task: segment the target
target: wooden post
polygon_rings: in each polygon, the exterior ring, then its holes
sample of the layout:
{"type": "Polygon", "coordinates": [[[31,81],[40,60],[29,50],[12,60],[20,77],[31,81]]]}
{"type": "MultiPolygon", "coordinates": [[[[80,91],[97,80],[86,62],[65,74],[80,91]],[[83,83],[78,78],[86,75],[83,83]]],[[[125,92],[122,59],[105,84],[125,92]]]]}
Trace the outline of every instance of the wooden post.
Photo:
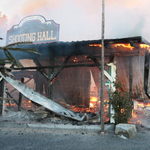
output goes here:
{"type": "MultiPolygon", "coordinates": [[[[3,97],[4,91],[4,82],[3,78],[0,82],[0,97],[3,97]]],[[[0,115],[2,115],[3,109],[3,100],[0,100],[0,115]]]]}
{"type": "Polygon", "coordinates": [[[131,57],[133,56],[129,57],[129,97],[132,105],[132,89],[133,77],[133,73],[132,68],[133,70],[132,65],[133,57],[131,57]]]}
{"type": "MultiPolygon", "coordinates": [[[[49,99],[53,99],[53,82],[50,82],[51,78],[52,77],[54,72],[54,68],[49,68],[48,73],[48,97],[49,99]]],[[[50,61],[49,64],[50,66],[54,66],[54,58],[52,58],[48,61],[50,61]]]]}
{"type": "MultiPolygon", "coordinates": [[[[21,105],[22,97],[22,93],[19,92],[19,96],[18,105],[18,111],[21,111],[21,105]]],[[[24,83],[24,78],[21,78],[21,83],[24,83]]]]}
{"type": "Polygon", "coordinates": [[[101,54],[101,132],[104,133],[104,0],[102,0],[102,38],[101,45],[102,43],[101,54]]]}

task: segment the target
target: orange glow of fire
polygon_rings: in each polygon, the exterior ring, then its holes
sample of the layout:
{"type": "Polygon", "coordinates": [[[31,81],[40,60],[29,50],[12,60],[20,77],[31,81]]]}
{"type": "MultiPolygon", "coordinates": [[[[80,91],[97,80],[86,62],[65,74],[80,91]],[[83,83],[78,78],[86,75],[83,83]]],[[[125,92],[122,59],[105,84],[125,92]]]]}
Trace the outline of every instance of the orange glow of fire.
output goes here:
{"type": "Polygon", "coordinates": [[[79,61],[77,57],[73,57],[72,60],[74,62],[78,62],[79,61]]]}
{"type": "Polygon", "coordinates": [[[133,48],[130,44],[115,44],[116,49],[117,47],[121,47],[130,48],[128,49],[133,50],[134,46],[133,48]]]}
{"type": "Polygon", "coordinates": [[[136,120],[138,121],[128,121],[129,124],[140,124],[141,125],[142,124],[140,120],[136,120]]]}
{"type": "Polygon", "coordinates": [[[145,102],[138,102],[137,105],[137,109],[140,107],[144,108],[145,107],[150,107],[150,102],[146,103],[148,102],[143,103],[145,102]]]}
{"type": "Polygon", "coordinates": [[[92,108],[96,107],[96,105],[98,101],[97,97],[93,96],[91,96],[90,101],[89,107],[92,108]]]}
{"type": "Polygon", "coordinates": [[[132,111],[132,118],[137,118],[137,117],[136,113],[132,111]]]}
{"type": "Polygon", "coordinates": [[[93,111],[89,108],[81,108],[73,106],[71,106],[71,109],[75,112],[95,112],[93,111]]]}
{"type": "Polygon", "coordinates": [[[14,103],[12,103],[8,104],[10,103],[5,103],[6,108],[7,107],[12,106],[18,106],[14,103]]]}
{"type": "Polygon", "coordinates": [[[146,48],[144,49],[150,50],[150,46],[146,44],[140,44],[141,49],[142,48],[146,48]]]}
{"type": "Polygon", "coordinates": [[[100,44],[89,44],[89,46],[102,47],[102,45],[100,44]]]}
{"type": "MultiPolygon", "coordinates": [[[[140,119],[136,110],[135,113],[133,109],[132,111],[132,118],[127,122],[130,123],[134,124],[132,123],[137,124],[142,124],[140,120],[137,119],[140,119]]],[[[137,107],[135,109],[139,110],[137,109],[142,110],[139,108],[143,108],[142,109],[146,107],[150,107],[150,102],[146,103],[148,102],[138,102],[137,105],[137,107]]]]}
{"type": "Polygon", "coordinates": [[[90,102],[96,102],[97,101],[97,97],[91,97],[90,100],[90,102]]]}
{"type": "Polygon", "coordinates": [[[104,100],[104,103],[107,103],[106,107],[104,104],[104,109],[107,111],[109,107],[109,100],[104,100]]]}
{"type": "Polygon", "coordinates": [[[104,121],[107,122],[109,121],[109,118],[107,113],[105,113],[104,116],[104,121]]]}
{"type": "Polygon", "coordinates": [[[56,78],[56,77],[49,83],[52,84],[53,82],[56,78]]]}
{"type": "Polygon", "coordinates": [[[29,100],[22,100],[22,103],[23,107],[31,109],[31,108],[34,109],[35,108],[33,103],[29,100]]]}
{"type": "Polygon", "coordinates": [[[141,107],[145,107],[144,103],[138,103],[138,106],[141,107]]]}
{"type": "MultiPolygon", "coordinates": [[[[128,49],[132,50],[134,49],[134,47],[130,45],[130,43],[126,44],[115,44],[116,49],[118,47],[130,48],[128,49]]],[[[150,45],[144,44],[140,44],[140,46],[139,44],[140,48],[146,49],[150,51],[150,45]]],[[[89,44],[89,46],[102,47],[102,45],[100,44],[89,44]]]]}
{"type": "Polygon", "coordinates": [[[137,120],[137,124],[141,124],[140,125],[142,124],[140,120],[137,120]]]}
{"type": "Polygon", "coordinates": [[[124,113],[125,109],[121,109],[121,113],[124,113]]]}
{"type": "Polygon", "coordinates": [[[8,108],[9,104],[10,103],[5,103],[5,107],[6,105],[8,108]]]}
{"type": "Polygon", "coordinates": [[[150,107],[150,103],[148,103],[144,105],[147,107],[150,107]]]}
{"type": "Polygon", "coordinates": [[[91,102],[89,107],[92,108],[94,107],[94,104],[92,103],[91,102]]]}

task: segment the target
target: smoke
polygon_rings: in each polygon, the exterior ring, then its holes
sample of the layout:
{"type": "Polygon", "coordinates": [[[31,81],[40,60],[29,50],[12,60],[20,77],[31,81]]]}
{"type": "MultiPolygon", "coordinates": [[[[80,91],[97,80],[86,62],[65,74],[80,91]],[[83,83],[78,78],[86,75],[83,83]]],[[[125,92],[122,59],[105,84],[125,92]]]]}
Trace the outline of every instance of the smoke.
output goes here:
{"type": "Polygon", "coordinates": [[[106,1],[105,10],[105,37],[108,38],[119,38],[135,36],[141,36],[144,38],[148,38],[146,39],[150,41],[150,36],[146,36],[147,33],[148,34],[150,33],[148,30],[147,25],[149,21],[150,14],[148,6],[149,6],[150,2],[150,1],[146,0],[140,1],[142,0],[121,0],[123,1],[115,0],[108,0],[106,1]],[[144,30],[147,30],[146,34],[145,33],[144,30]]]}
{"type": "MultiPolygon", "coordinates": [[[[5,38],[5,31],[7,24],[7,20],[8,22],[7,16],[1,12],[0,13],[0,38],[5,38]]],[[[4,43],[1,39],[0,41],[0,44],[3,45],[4,45],[4,43]]]]}
{"type": "Polygon", "coordinates": [[[25,0],[27,1],[24,1],[23,7],[22,9],[23,13],[27,14],[31,14],[32,13],[37,11],[35,10],[39,11],[43,9],[43,10],[46,9],[48,11],[50,9],[56,8],[63,4],[63,1],[58,0],[60,1],[58,2],[57,2],[53,0],[31,0],[33,1],[29,0],[25,0]]]}
{"type": "MultiPolygon", "coordinates": [[[[51,0],[21,0],[23,1],[18,0],[14,1],[10,0],[6,0],[0,3],[0,9],[7,17],[7,27],[5,24],[5,32],[10,29],[13,25],[18,24],[25,17],[31,15],[42,15],[48,20],[53,20],[60,25],[60,41],[67,41],[88,40],[101,39],[101,25],[102,17],[101,1],[97,0],[55,0],[57,1],[51,0]]],[[[141,36],[150,42],[150,37],[149,22],[150,14],[149,7],[150,1],[148,0],[105,0],[105,38],[120,38],[132,36],[141,36]]]]}
{"type": "Polygon", "coordinates": [[[2,28],[4,28],[7,22],[7,17],[4,13],[3,15],[1,11],[0,14],[0,25],[1,27],[0,29],[2,30],[1,28],[2,28]]]}

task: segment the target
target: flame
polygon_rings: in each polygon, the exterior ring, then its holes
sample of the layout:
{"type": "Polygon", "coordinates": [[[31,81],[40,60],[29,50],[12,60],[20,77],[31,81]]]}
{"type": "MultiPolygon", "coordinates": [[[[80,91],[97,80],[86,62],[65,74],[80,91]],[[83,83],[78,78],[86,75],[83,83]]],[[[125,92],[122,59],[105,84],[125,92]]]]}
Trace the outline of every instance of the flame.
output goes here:
{"type": "Polygon", "coordinates": [[[25,108],[34,109],[35,108],[33,102],[32,104],[31,100],[22,100],[22,104],[25,108]]]}
{"type": "Polygon", "coordinates": [[[141,125],[142,124],[140,120],[137,120],[136,124],[140,124],[141,125]]]}
{"type": "Polygon", "coordinates": [[[148,103],[144,105],[147,107],[150,107],[150,103],[148,103]]]}
{"type": "Polygon", "coordinates": [[[92,108],[94,107],[94,104],[92,103],[91,102],[89,107],[92,108]]]}
{"type": "Polygon", "coordinates": [[[52,80],[50,83],[51,85],[53,82],[56,78],[56,77],[53,79],[52,80]]]}
{"type": "Polygon", "coordinates": [[[132,118],[137,118],[137,117],[136,113],[132,111],[132,118]]]}
{"type": "Polygon", "coordinates": [[[96,107],[96,102],[98,101],[97,97],[93,96],[91,96],[90,101],[89,107],[92,108],[96,107]]]}
{"type": "Polygon", "coordinates": [[[74,58],[73,59],[74,62],[78,62],[78,60],[76,57],[74,58]]]}
{"type": "Polygon", "coordinates": [[[9,103],[5,103],[5,106],[8,107],[9,105],[9,103]]]}
{"type": "Polygon", "coordinates": [[[121,109],[121,113],[124,113],[125,109],[121,109]]]}
{"type": "Polygon", "coordinates": [[[128,123],[136,124],[140,124],[141,125],[142,124],[140,120],[141,116],[141,111],[142,113],[142,114],[146,112],[142,110],[144,110],[148,108],[146,107],[150,107],[150,102],[137,102],[136,100],[135,111],[136,109],[135,113],[133,109],[132,112],[132,118],[129,119],[128,123]]]}
{"type": "Polygon", "coordinates": [[[104,116],[104,121],[107,122],[109,121],[109,118],[108,113],[105,113],[104,116]]]}
{"type": "Polygon", "coordinates": [[[137,107],[138,105],[137,109],[140,107],[144,108],[145,107],[150,107],[150,102],[146,103],[147,102],[143,103],[145,102],[138,102],[137,107]]]}
{"type": "MultiPolygon", "coordinates": [[[[118,47],[130,48],[128,49],[133,50],[135,48],[132,46],[128,43],[129,44],[115,44],[116,49],[118,47]]],[[[140,48],[146,49],[150,51],[150,45],[144,44],[140,44],[140,48]]],[[[102,45],[100,44],[89,44],[89,46],[93,46],[102,47],[102,45]]]]}
{"type": "Polygon", "coordinates": [[[109,110],[109,100],[104,100],[104,112],[108,112],[109,110]]]}
{"type": "Polygon", "coordinates": [[[100,44],[89,44],[89,46],[102,47],[102,45],[100,44]]]}
{"type": "Polygon", "coordinates": [[[115,44],[116,49],[117,47],[121,47],[130,48],[128,49],[133,50],[134,47],[129,44],[115,44]]]}
{"type": "Polygon", "coordinates": [[[97,98],[98,97],[91,97],[90,100],[92,102],[94,102],[98,101],[97,98]]]}
{"type": "Polygon", "coordinates": [[[144,103],[138,103],[138,106],[141,107],[145,107],[144,103]]]}
{"type": "Polygon", "coordinates": [[[140,44],[140,48],[144,48],[150,51],[150,46],[146,44],[140,44]]]}

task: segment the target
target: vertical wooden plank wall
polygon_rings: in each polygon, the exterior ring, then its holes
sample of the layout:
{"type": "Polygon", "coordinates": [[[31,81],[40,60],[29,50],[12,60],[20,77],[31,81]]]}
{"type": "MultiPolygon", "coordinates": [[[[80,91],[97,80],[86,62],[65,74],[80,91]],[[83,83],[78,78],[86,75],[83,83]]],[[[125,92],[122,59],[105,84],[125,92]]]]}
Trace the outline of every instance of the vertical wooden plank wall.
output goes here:
{"type": "MultiPolygon", "coordinates": [[[[132,88],[132,98],[135,99],[147,99],[147,97],[145,93],[144,92],[144,65],[145,57],[143,56],[138,55],[136,56],[132,56],[132,88]]],[[[117,71],[117,75],[120,81],[122,82],[123,86],[123,90],[127,90],[128,91],[130,90],[129,77],[129,63],[131,63],[130,58],[131,60],[131,56],[115,56],[117,71]]]]}

